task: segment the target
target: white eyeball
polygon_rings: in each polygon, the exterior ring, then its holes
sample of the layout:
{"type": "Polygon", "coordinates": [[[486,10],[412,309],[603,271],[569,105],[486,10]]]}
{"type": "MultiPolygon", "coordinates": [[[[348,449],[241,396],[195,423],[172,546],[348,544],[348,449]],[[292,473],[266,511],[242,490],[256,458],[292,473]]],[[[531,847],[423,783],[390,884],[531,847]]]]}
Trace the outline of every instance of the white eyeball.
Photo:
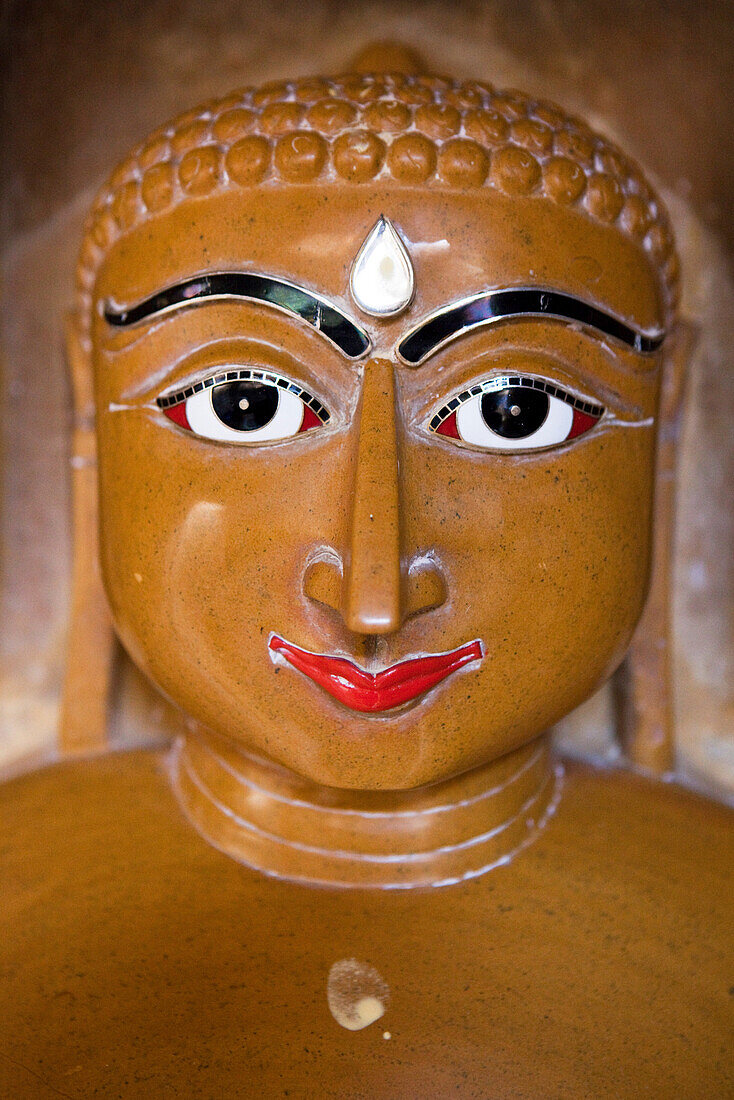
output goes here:
{"type": "Polygon", "coordinates": [[[508,450],[549,446],[567,439],[573,419],[573,407],[558,399],[534,390],[519,392],[509,390],[476,396],[460,406],[457,412],[457,425],[461,439],[476,445],[508,450]]]}
{"type": "Polygon", "coordinates": [[[517,377],[491,379],[457,395],[435,414],[429,425],[431,431],[489,450],[530,450],[550,447],[574,438],[591,429],[604,412],[603,408],[576,398],[551,382],[517,377]]]}
{"type": "Polygon", "coordinates": [[[158,398],[158,404],[168,418],[183,428],[205,439],[236,443],[256,443],[283,440],[322,425],[330,419],[323,405],[299,386],[280,376],[250,369],[241,369],[214,376],[175,394],[158,398]]]}
{"type": "Polygon", "coordinates": [[[195,394],[186,399],[186,416],[192,431],[206,438],[233,442],[260,442],[286,438],[297,434],[303,421],[304,403],[296,394],[265,384],[253,382],[225,382],[195,394]]]}

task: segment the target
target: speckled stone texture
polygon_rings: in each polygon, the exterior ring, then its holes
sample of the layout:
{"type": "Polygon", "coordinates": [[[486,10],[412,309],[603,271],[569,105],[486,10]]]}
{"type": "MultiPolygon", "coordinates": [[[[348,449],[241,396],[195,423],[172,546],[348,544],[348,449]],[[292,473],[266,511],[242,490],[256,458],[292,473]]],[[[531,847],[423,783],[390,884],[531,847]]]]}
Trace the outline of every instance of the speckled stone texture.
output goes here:
{"type": "MultiPolygon", "coordinates": [[[[714,3],[583,5],[574,2],[385,4],[272,3],[266,21],[259,6],[227,1],[137,4],[124,0],[113,6],[33,1],[4,4],[7,93],[4,98],[4,244],[3,557],[0,602],[3,630],[0,693],[0,754],[11,765],[48,753],[54,743],[67,620],[69,561],[68,447],[70,398],[61,341],[61,314],[72,299],[74,259],[84,213],[109,167],[165,118],[238,86],[300,74],[341,71],[358,47],[378,37],[396,36],[419,48],[433,68],[554,99],[583,116],[629,151],[658,178],[671,212],[683,267],[683,313],[701,329],[692,369],[682,445],[675,612],[678,742],[684,769],[723,790],[734,787],[731,690],[734,662],[731,628],[734,446],[729,426],[734,409],[734,378],[728,360],[734,339],[734,292],[730,281],[732,133],[721,121],[732,113],[726,75],[732,24],[728,6],[714,3]]],[[[161,704],[123,662],[116,685],[112,735],[116,743],[154,739],[167,724],[161,704]]],[[[610,753],[609,697],[605,692],[564,723],[563,742],[583,752],[610,753]]],[[[148,185],[151,202],[165,193],[165,179],[148,185]]]]}
{"type": "Polygon", "coordinates": [[[196,835],[178,812],[157,754],[139,751],[42,770],[0,787],[0,813],[16,820],[15,849],[0,852],[0,872],[15,885],[1,913],[0,1009],[3,1021],[0,1094],[13,1098],[139,1100],[168,1096],[206,1100],[221,1096],[403,1100],[572,1097],[705,1100],[732,1095],[728,1037],[732,997],[724,960],[731,937],[727,885],[731,856],[730,813],[698,796],[621,772],[570,766],[560,807],[544,833],[516,861],[462,887],[390,893],[317,890],[265,878],[224,857],[196,835]],[[377,969],[390,991],[389,1007],[379,1022],[355,1033],[332,1019],[326,993],[332,965],[351,958],[377,969]],[[68,828],[65,806],[77,806],[74,831],[68,828]]]}

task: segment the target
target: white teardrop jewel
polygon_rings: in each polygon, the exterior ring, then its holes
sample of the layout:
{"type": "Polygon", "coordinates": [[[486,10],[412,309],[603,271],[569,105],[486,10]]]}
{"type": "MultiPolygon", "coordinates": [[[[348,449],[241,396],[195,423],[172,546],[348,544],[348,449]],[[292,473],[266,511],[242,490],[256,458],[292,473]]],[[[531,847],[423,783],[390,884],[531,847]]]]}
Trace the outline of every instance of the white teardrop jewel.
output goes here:
{"type": "Polygon", "coordinates": [[[350,291],[357,306],[363,312],[376,317],[389,317],[399,314],[409,305],[414,293],[414,270],[407,250],[397,231],[388,218],[381,215],[365,239],[353,263],[350,278],[350,291]]]}

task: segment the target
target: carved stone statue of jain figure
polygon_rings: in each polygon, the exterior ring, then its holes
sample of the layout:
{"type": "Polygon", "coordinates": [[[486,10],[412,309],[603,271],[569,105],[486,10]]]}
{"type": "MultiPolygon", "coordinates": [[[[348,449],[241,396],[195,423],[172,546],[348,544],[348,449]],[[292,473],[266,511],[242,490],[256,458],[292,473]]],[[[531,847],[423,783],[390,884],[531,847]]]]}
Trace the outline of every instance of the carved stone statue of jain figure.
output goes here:
{"type": "Polygon", "coordinates": [[[52,932],[16,979],[29,1037],[19,1060],[34,1068],[84,1060],[75,1087],[150,1096],[165,1085],[198,1095],[400,1096],[713,1096],[724,1086],[726,811],[686,792],[627,773],[553,763],[544,731],[589,696],[620,663],[644,604],[650,561],[652,494],[660,374],[675,322],[676,262],[667,216],[637,167],[600,136],[555,107],[481,84],[414,76],[350,76],[245,90],[192,112],[156,132],[119,167],[92,210],[82,251],[71,356],[94,371],[102,569],[117,632],[136,664],[187,715],[187,732],[162,772],[156,753],[142,751],[70,764],[14,783],[16,838],[30,843],[25,868],[36,893],[21,888],[14,905],[32,925],[39,881],[52,932]],[[34,966],[95,1011],[50,1008],[34,966]],[[388,1011],[382,1024],[355,1038],[352,1030],[388,1011]]]}

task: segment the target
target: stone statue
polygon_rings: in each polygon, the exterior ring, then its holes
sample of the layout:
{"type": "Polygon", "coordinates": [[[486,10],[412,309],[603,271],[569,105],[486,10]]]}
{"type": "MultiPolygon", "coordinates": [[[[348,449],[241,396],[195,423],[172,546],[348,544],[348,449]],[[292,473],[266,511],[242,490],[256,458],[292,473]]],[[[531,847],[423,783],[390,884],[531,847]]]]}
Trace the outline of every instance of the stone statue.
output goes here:
{"type": "Polygon", "coordinates": [[[13,808],[7,866],[22,873],[10,907],[29,937],[9,984],[27,1029],[25,1063],[58,1085],[65,1058],[83,1063],[74,1095],[160,1095],[437,1096],[712,1096],[725,1092],[727,811],[668,783],[554,760],[545,731],[590,695],[620,665],[644,606],[651,567],[656,428],[664,367],[675,360],[677,261],[666,211],[637,166],[598,134],[554,106],[485,85],[408,73],[355,74],[243,90],[174,120],[134,150],[100,194],[88,219],[68,340],[77,393],[77,578],[66,713],[66,741],[90,748],[103,725],[110,634],[92,570],[98,461],[100,560],[115,630],[133,660],[186,717],[171,755],[140,751],[67,763],[5,786],[1,796],[13,808]]]}

